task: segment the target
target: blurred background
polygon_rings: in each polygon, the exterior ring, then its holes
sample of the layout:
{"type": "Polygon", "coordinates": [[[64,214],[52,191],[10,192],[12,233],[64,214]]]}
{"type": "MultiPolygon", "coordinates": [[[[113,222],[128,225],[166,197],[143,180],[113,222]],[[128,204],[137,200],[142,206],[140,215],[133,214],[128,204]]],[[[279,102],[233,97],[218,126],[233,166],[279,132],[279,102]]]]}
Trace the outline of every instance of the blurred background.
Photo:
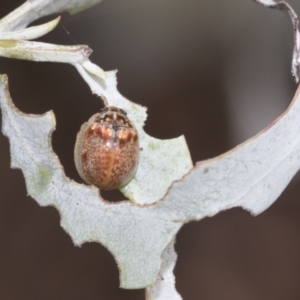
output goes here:
{"type": "MultiPolygon", "coordinates": [[[[145,128],[150,135],[163,139],[185,135],[194,162],[214,157],[228,150],[252,136],[269,124],[288,107],[297,87],[290,72],[293,36],[292,26],[287,16],[281,12],[265,8],[249,0],[171,0],[105,0],[93,8],[71,17],[63,13],[61,23],[52,33],[39,40],[60,44],[88,44],[94,51],[90,59],[106,70],[118,69],[118,88],[124,96],[147,107],[149,115],[145,128]]],[[[298,174],[279,199],[267,211],[256,217],[239,208],[220,213],[214,217],[185,225],[178,234],[176,248],[179,257],[175,271],[178,291],[185,300],[267,300],[300,300],[300,178],[298,174]]],[[[0,136],[0,156],[1,160],[0,179],[0,299],[22,300],[33,299],[144,300],[144,290],[124,290],[119,288],[118,270],[112,255],[101,244],[91,243],[85,244],[80,248],[74,247],[70,238],[59,225],[60,219],[58,212],[52,207],[42,208],[27,195],[23,176],[20,170],[10,170],[9,144],[5,137],[0,136]]],[[[72,66],[62,64],[29,62],[0,58],[0,72],[8,74],[11,94],[16,106],[24,112],[38,114],[53,110],[57,119],[57,128],[53,135],[53,146],[70,178],[82,183],[73,164],[73,149],[76,135],[82,123],[103,106],[100,100],[94,96],[72,66]]],[[[1,4],[2,17],[24,2],[16,0],[4,0],[1,4]]],[[[105,192],[104,197],[111,200],[125,199],[119,192],[105,192]]],[[[289,2],[300,15],[300,1],[294,0],[289,2]]],[[[51,16],[34,23],[40,25],[51,16]]]]}

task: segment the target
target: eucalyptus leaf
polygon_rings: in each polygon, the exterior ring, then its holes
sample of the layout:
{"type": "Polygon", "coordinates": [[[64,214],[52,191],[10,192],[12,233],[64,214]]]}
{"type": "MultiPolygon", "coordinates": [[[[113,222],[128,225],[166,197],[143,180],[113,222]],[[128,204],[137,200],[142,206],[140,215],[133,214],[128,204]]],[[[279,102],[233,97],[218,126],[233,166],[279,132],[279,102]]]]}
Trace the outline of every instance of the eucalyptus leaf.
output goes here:
{"type": "Polygon", "coordinates": [[[136,174],[134,178],[131,182],[121,189],[124,195],[128,197],[133,202],[140,204],[148,204],[153,203],[162,198],[173,181],[180,178],[192,168],[192,163],[187,145],[184,136],[167,140],[160,140],[152,137],[145,133],[143,128],[146,118],[146,109],[140,105],[133,103],[120,94],[117,88],[117,80],[115,71],[107,72],[105,79],[90,73],[86,71],[83,65],[79,64],[74,64],[83,78],[89,85],[93,93],[98,95],[104,99],[105,105],[112,105],[121,108],[127,112],[129,119],[133,121],[138,132],[141,146],[139,166],[136,174]]]}
{"type": "Polygon", "coordinates": [[[182,224],[169,219],[167,212],[153,210],[154,206],[144,207],[126,201],[115,204],[106,201],[102,198],[98,189],[74,182],[66,177],[58,159],[51,147],[51,134],[55,127],[55,118],[53,113],[49,112],[43,115],[30,115],[20,112],[14,105],[10,98],[7,86],[7,77],[2,74],[0,88],[0,101],[2,112],[2,131],[10,139],[11,167],[21,169],[24,175],[28,192],[41,206],[51,205],[57,208],[61,217],[61,225],[71,236],[75,245],[80,245],[85,242],[99,242],[107,248],[114,256],[120,270],[121,286],[127,288],[142,288],[155,282],[161,266],[161,256],[164,250],[172,240],[182,224]]]}
{"type": "MultiPolygon", "coordinates": [[[[21,169],[24,175],[28,192],[41,206],[51,205],[56,207],[60,214],[62,227],[70,234],[75,245],[93,241],[101,243],[112,253],[119,267],[121,286],[125,288],[139,288],[146,287],[147,298],[153,300],[182,299],[175,289],[175,280],[173,272],[177,257],[174,248],[176,234],[183,224],[217,214],[220,211],[240,206],[256,215],[268,208],[280,195],[300,167],[300,94],[298,90],[289,108],[267,128],[252,138],[228,152],[215,158],[200,162],[193,167],[187,145],[183,136],[168,140],[160,140],[147,135],[143,128],[147,117],[145,108],[126,99],[117,89],[116,71],[105,72],[87,59],[91,51],[87,46],[63,46],[24,41],[43,35],[55,27],[58,19],[46,24],[25,29],[28,24],[42,16],[67,10],[73,13],[99,2],[98,0],[32,0],[27,2],[0,21],[0,56],[41,61],[65,62],[74,65],[93,92],[101,97],[105,105],[113,105],[124,109],[138,130],[141,148],[139,167],[136,175],[132,181],[120,190],[132,201],[125,201],[115,204],[107,202],[101,196],[101,192],[94,187],[77,183],[67,178],[59,161],[51,146],[51,135],[55,127],[55,117],[51,111],[42,115],[31,115],[20,112],[14,105],[9,95],[7,77],[3,74],[0,79],[0,103],[2,111],[2,131],[10,139],[11,167],[21,169]]],[[[292,68],[294,77],[299,81],[299,36],[297,15],[285,1],[254,0],[267,7],[287,11],[294,25],[294,50],[292,68]]]]}
{"type": "Polygon", "coordinates": [[[285,1],[263,0],[253,0],[253,1],[262,5],[266,7],[280,10],[285,11],[288,15],[293,25],[294,33],[294,43],[292,61],[292,74],[294,77],[296,82],[299,82],[300,72],[300,41],[299,24],[299,20],[297,15],[292,6],[285,1]]]}
{"type": "Polygon", "coordinates": [[[60,13],[64,11],[67,11],[71,13],[76,13],[88,8],[102,1],[100,0],[28,0],[22,5],[6,16],[0,20],[0,32],[7,32],[19,30],[27,27],[27,25],[40,18],[51,14],[60,13]]]}

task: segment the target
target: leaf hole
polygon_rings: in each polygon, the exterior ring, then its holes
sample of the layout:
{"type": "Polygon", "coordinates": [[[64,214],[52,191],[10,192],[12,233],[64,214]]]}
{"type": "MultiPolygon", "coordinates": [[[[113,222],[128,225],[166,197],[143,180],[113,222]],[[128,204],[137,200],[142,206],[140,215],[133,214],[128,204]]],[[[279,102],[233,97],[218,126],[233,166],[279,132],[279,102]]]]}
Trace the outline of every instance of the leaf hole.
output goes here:
{"type": "Polygon", "coordinates": [[[127,201],[129,199],[123,195],[119,190],[101,190],[101,195],[106,201],[113,202],[127,201]]]}

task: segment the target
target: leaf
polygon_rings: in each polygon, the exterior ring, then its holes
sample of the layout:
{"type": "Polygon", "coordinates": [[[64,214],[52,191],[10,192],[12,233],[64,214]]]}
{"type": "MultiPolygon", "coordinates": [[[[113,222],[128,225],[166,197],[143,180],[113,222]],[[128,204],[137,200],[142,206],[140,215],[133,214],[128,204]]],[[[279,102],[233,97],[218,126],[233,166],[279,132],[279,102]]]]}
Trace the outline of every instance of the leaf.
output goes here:
{"type": "Polygon", "coordinates": [[[0,56],[4,57],[37,61],[48,61],[55,62],[72,63],[76,62],[80,63],[86,61],[92,51],[89,47],[84,45],[68,46],[53,45],[53,44],[38,42],[33,42],[18,40],[0,40],[0,56]]]}
{"type": "Polygon", "coordinates": [[[146,109],[143,107],[128,100],[118,92],[117,87],[116,71],[106,72],[106,79],[98,77],[86,71],[83,66],[79,64],[74,64],[83,78],[89,85],[93,93],[103,97],[105,105],[113,105],[123,109],[127,112],[128,116],[134,123],[139,135],[141,148],[139,166],[136,174],[134,178],[131,182],[121,189],[124,195],[134,202],[140,204],[148,204],[153,203],[162,198],[173,181],[180,178],[192,168],[192,163],[187,145],[183,136],[168,140],[160,140],[147,135],[143,129],[144,123],[146,119],[146,109]]]}
{"type": "Polygon", "coordinates": [[[253,0],[253,1],[262,5],[269,8],[273,8],[284,11],[287,13],[293,25],[294,33],[294,46],[293,50],[292,67],[292,74],[295,78],[295,82],[299,82],[300,70],[300,43],[299,22],[298,17],[296,13],[292,7],[286,2],[284,1],[264,0],[253,0]]]}
{"type": "Polygon", "coordinates": [[[76,13],[88,8],[102,1],[100,0],[29,0],[9,14],[5,17],[0,20],[0,32],[6,32],[19,30],[27,27],[27,25],[40,18],[52,14],[59,13],[65,11],[72,13],[76,13]]]}
{"type": "Polygon", "coordinates": [[[52,21],[49,22],[41,25],[35,26],[33,26],[29,28],[19,30],[10,32],[0,32],[0,40],[27,40],[36,39],[46,34],[51,31],[56,27],[60,20],[60,17],[58,17],[52,21]]]}
{"type": "Polygon", "coordinates": [[[58,159],[51,149],[50,138],[55,125],[54,115],[50,112],[42,116],[27,115],[18,111],[11,101],[6,87],[7,81],[6,76],[1,76],[0,96],[3,119],[3,133],[10,138],[12,161],[12,167],[22,169],[29,194],[42,206],[54,205],[60,212],[62,226],[71,236],[76,246],[88,241],[96,241],[102,243],[114,255],[121,273],[121,286],[128,288],[140,288],[153,284],[160,269],[161,255],[183,223],[193,220],[199,220],[206,216],[211,216],[225,209],[237,206],[241,206],[256,214],[261,212],[274,202],[300,167],[299,145],[300,129],[300,104],[299,89],[289,109],[264,131],[231,151],[211,160],[198,163],[193,170],[181,180],[174,183],[165,197],[155,204],[142,206],[127,202],[112,204],[103,200],[96,188],[78,184],[68,179],[64,174],[58,159]]]}
{"type": "Polygon", "coordinates": [[[122,287],[129,288],[142,288],[150,285],[155,281],[160,269],[162,253],[182,225],[169,219],[166,212],[153,210],[154,207],[143,207],[131,203],[127,201],[116,204],[110,203],[101,198],[98,189],[74,182],[66,177],[57,157],[51,147],[51,134],[55,126],[54,114],[50,112],[43,115],[27,115],[16,109],[10,98],[7,86],[7,78],[4,74],[1,78],[0,91],[0,101],[3,119],[3,133],[10,139],[11,163],[12,168],[20,168],[24,175],[28,192],[41,206],[53,205],[57,208],[61,217],[61,225],[71,236],[75,245],[80,245],[85,242],[97,241],[103,245],[114,255],[121,273],[120,278],[122,287]]]}
{"type": "MultiPolygon", "coordinates": [[[[101,242],[114,256],[120,269],[121,286],[127,288],[136,288],[147,287],[147,295],[153,299],[181,299],[175,289],[173,272],[176,256],[173,248],[176,234],[183,224],[193,220],[198,220],[232,207],[240,206],[256,214],[262,212],[274,202],[300,167],[299,148],[300,125],[299,121],[299,89],[289,109],[266,129],[251,139],[232,150],[216,158],[198,163],[193,169],[187,146],[183,137],[166,141],[162,141],[149,136],[143,130],[146,114],[145,108],[131,102],[121,95],[117,90],[116,72],[105,72],[87,59],[88,55],[82,57],[76,56],[64,58],[53,57],[53,51],[63,46],[17,41],[14,46],[11,41],[1,41],[0,47],[10,49],[9,55],[23,46],[23,51],[16,52],[15,56],[28,51],[28,59],[59,61],[73,64],[90,87],[92,91],[103,98],[105,104],[115,105],[127,111],[130,119],[134,121],[139,133],[142,148],[139,168],[136,176],[132,182],[121,190],[135,203],[125,202],[114,204],[104,201],[96,188],[78,184],[67,178],[51,146],[51,134],[55,126],[55,119],[52,111],[40,116],[25,114],[16,109],[9,96],[6,76],[1,76],[0,93],[0,101],[3,118],[3,133],[9,137],[12,157],[12,167],[19,168],[24,172],[28,192],[41,206],[53,205],[60,211],[61,225],[71,236],[76,245],[91,241],[101,242]],[[42,51],[34,52],[40,46],[42,51]],[[47,56],[49,49],[51,55],[47,56]]],[[[66,9],[76,11],[82,5],[90,5],[97,1],[65,1],[31,0],[0,21],[0,32],[12,31],[18,35],[23,28],[40,16],[66,9]]],[[[260,4],[288,11],[294,24],[295,40],[293,68],[295,76],[298,80],[299,56],[299,37],[297,20],[285,2],[275,2],[271,0],[255,0],[260,4]]],[[[40,30],[30,28],[20,33],[35,34],[40,30]]],[[[65,54],[71,49],[65,48],[60,52],[65,54]]]]}
{"type": "Polygon", "coordinates": [[[250,211],[254,214],[259,214],[269,207],[279,196],[288,184],[300,167],[300,90],[299,87],[289,108],[275,121],[268,127],[252,138],[228,152],[213,159],[200,162],[181,180],[175,182],[159,205],[164,210],[168,210],[172,220],[184,222],[201,219],[207,216],[212,216],[221,211],[234,207],[240,206],[250,211]]]}
{"type": "Polygon", "coordinates": [[[163,253],[162,258],[162,263],[161,270],[159,274],[155,283],[150,287],[146,287],[146,299],[157,300],[182,300],[181,296],[178,293],[175,288],[175,278],[173,272],[177,258],[177,255],[174,249],[175,238],[173,239],[169,245],[163,253]]]}
{"type": "MultiPolygon", "coordinates": [[[[126,202],[114,205],[104,201],[96,188],[77,184],[66,177],[58,160],[51,147],[51,133],[54,129],[55,123],[54,115],[50,113],[40,116],[26,115],[17,110],[10,99],[6,85],[8,80],[3,75],[2,80],[2,89],[1,106],[3,114],[3,133],[10,138],[12,161],[12,167],[22,169],[26,182],[28,193],[41,205],[53,205],[58,209],[62,218],[61,225],[71,236],[75,244],[79,245],[87,241],[93,241],[100,242],[109,249],[114,256],[120,269],[121,286],[129,288],[138,288],[148,286],[155,282],[161,266],[161,256],[164,251],[182,224],[174,222],[164,217],[165,212],[154,213],[150,208],[131,205],[126,202]]],[[[188,149],[184,137],[163,141],[148,136],[142,129],[146,116],[144,108],[127,100],[117,91],[115,71],[104,73],[102,69],[90,62],[87,58],[90,53],[88,46],[60,46],[37,42],[30,42],[19,40],[9,40],[9,38],[21,36],[32,37],[49,31],[49,23],[38,27],[33,27],[26,29],[3,33],[4,38],[8,39],[0,41],[0,55],[15,58],[19,58],[40,61],[51,61],[72,63],[85,76],[97,82],[97,90],[107,104],[116,105],[126,110],[138,129],[142,148],[137,175],[130,184],[123,188],[123,192],[132,200],[139,204],[152,203],[163,197],[171,183],[189,171],[192,165],[188,149]]],[[[14,30],[29,22],[31,10],[27,11],[23,6],[21,10],[11,14],[0,22],[0,26],[9,23],[14,30]],[[17,20],[15,14],[23,21],[17,20]]],[[[40,1],[32,1],[30,9],[33,10],[40,1]]]]}
{"type": "Polygon", "coordinates": [[[99,67],[87,60],[92,51],[87,45],[65,46],[39,42],[30,42],[26,40],[38,38],[46,34],[55,28],[61,18],[59,17],[52,21],[44,24],[23,29],[19,29],[27,26],[33,19],[40,17],[35,11],[40,8],[45,16],[50,13],[73,8],[77,10],[78,8],[98,1],[99,0],[75,1],[54,1],[55,3],[44,0],[37,0],[33,1],[29,1],[1,20],[0,21],[0,56],[4,57],[37,61],[59,62],[63,63],[78,64],[82,66],[88,72],[102,79],[105,79],[105,72],[99,67]]]}

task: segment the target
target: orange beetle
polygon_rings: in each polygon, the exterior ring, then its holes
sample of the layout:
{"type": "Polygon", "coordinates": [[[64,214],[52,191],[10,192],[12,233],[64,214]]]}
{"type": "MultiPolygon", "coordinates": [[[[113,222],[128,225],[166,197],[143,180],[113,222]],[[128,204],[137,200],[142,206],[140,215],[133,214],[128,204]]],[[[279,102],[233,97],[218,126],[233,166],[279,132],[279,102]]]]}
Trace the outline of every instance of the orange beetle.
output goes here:
{"type": "Polygon", "coordinates": [[[139,141],[137,131],[124,110],[111,106],[107,106],[98,113],[92,116],[87,122],[83,124],[77,136],[74,153],[75,164],[78,172],[84,181],[90,184],[97,186],[98,188],[107,190],[119,188],[127,184],[134,176],[137,169],[139,157],[139,141]]]}

